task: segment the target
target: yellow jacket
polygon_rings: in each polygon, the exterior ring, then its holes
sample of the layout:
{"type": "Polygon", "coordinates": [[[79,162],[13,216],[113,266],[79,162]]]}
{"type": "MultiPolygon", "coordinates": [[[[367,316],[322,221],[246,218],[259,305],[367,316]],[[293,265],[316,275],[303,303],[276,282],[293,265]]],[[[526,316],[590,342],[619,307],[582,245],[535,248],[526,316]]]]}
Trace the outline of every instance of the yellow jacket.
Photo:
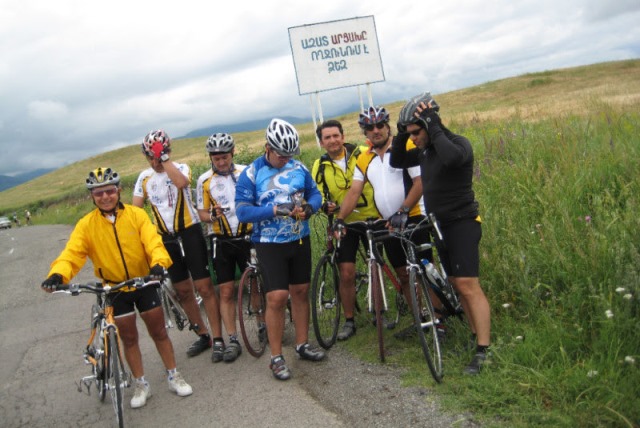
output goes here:
{"type": "Polygon", "coordinates": [[[95,276],[111,283],[117,283],[135,277],[148,275],[151,266],[158,264],[166,268],[170,267],[172,262],[155,227],[144,210],[128,204],[121,204],[116,214],[116,221],[112,223],[96,208],[78,221],[63,251],[51,265],[49,276],[56,273],[61,275],[65,283],[69,282],[83,267],[88,256],[93,263],[95,276]]]}
{"type": "MultiPolygon", "coordinates": [[[[357,147],[349,143],[345,143],[346,155],[346,171],[335,165],[329,156],[325,154],[315,161],[312,167],[312,176],[316,182],[319,189],[323,196],[323,201],[330,201],[340,205],[344,199],[351,185],[357,160],[361,153],[367,150],[367,146],[363,146],[357,147]]],[[[358,199],[356,207],[353,212],[349,214],[345,220],[346,224],[357,221],[364,221],[371,218],[379,218],[380,215],[376,209],[371,185],[367,182],[364,186],[362,193],[358,199]]]]}

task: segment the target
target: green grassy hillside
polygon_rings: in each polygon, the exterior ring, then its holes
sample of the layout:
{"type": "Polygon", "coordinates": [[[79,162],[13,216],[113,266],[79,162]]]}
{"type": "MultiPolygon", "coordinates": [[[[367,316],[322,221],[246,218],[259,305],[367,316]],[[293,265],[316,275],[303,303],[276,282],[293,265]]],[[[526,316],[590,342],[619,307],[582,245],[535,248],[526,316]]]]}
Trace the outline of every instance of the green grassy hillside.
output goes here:
{"type": "MultiPolygon", "coordinates": [[[[604,105],[609,106],[617,111],[636,111],[640,100],[640,60],[630,60],[548,71],[505,79],[447,93],[438,94],[436,98],[441,105],[443,120],[455,129],[487,122],[514,120],[533,122],[569,114],[586,115],[604,105]]],[[[84,197],[83,181],[89,170],[99,166],[111,166],[130,182],[147,164],[136,144],[77,162],[11,189],[0,192],[0,213],[19,211],[29,207],[35,214],[34,221],[38,223],[46,208],[61,202],[74,204],[78,197],[84,197]]],[[[172,159],[197,166],[208,163],[204,148],[205,137],[190,139],[174,140],[172,159]]],[[[264,142],[264,130],[233,134],[241,149],[251,153],[256,152],[264,142]]],[[[358,142],[363,138],[357,124],[357,111],[337,118],[343,122],[348,141],[358,142]]],[[[316,147],[312,123],[297,126],[301,136],[303,152],[316,147]]],[[[404,102],[399,101],[386,106],[394,120],[404,102]]]]}

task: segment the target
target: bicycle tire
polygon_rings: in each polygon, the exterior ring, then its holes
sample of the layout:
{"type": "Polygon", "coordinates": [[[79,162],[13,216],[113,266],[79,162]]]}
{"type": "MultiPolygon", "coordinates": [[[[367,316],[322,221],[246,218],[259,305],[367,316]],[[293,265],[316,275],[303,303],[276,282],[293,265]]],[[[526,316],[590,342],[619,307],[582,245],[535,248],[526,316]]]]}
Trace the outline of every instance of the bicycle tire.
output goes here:
{"type": "Polygon", "coordinates": [[[339,282],[340,280],[337,267],[331,260],[331,254],[327,253],[320,258],[314,270],[311,292],[311,297],[312,301],[311,310],[312,320],[314,331],[318,344],[325,349],[330,349],[335,343],[340,322],[341,312],[341,302],[339,292],[339,282]]]}
{"type": "Polygon", "coordinates": [[[435,327],[437,322],[429,293],[429,287],[424,276],[418,273],[416,269],[412,268],[409,272],[409,283],[415,327],[424,356],[432,376],[437,383],[442,383],[443,374],[442,356],[437,332],[435,327]]]}
{"type": "Polygon", "coordinates": [[[166,291],[162,287],[159,291],[165,322],[165,328],[169,329],[176,326],[172,319],[171,305],[166,291]]]}
{"type": "Polygon", "coordinates": [[[124,381],[124,373],[122,369],[122,363],[120,360],[120,352],[117,335],[116,334],[115,329],[110,329],[108,333],[108,341],[107,350],[108,360],[108,374],[107,378],[108,386],[117,421],[120,428],[124,427],[123,411],[124,381]]]}
{"type": "Polygon", "coordinates": [[[94,375],[96,387],[98,394],[98,398],[101,402],[105,400],[107,388],[105,380],[105,369],[106,365],[104,347],[104,334],[102,330],[102,322],[103,316],[99,307],[97,304],[92,304],[92,312],[91,329],[95,328],[95,334],[92,344],[93,354],[96,364],[92,366],[92,374],[94,375]]]}
{"type": "Polygon", "coordinates": [[[266,327],[264,318],[266,310],[266,300],[263,281],[261,275],[256,269],[249,267],[245,271],[241,277],[238,289],[237,310],[241,335],[247,351],[253,356],[257,358],[261,356],[265,351],[267,342],[266,327]]]}
{"type": "Polygon", "coordinates": [[[371,296],[373,303],[374,314],[377,333],[379,356],[381,362],[385,362],[384,341],[383,333],[385,328],[383,315],[384,309],[381,278],[381,266],[375,261],[371,261],[369,270],[371,277],[370,276],[371,286],[371,296]]]}

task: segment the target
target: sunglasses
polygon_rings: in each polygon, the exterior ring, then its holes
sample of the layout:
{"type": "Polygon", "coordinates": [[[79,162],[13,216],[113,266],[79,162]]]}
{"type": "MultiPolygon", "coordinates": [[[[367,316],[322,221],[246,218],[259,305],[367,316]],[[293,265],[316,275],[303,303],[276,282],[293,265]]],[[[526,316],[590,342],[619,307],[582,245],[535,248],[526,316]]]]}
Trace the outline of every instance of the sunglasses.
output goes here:
{"type": "Polygon", "coordinates": [[[422,130],[422,128],[419,128],[419,129],[412,131],[409,132],[410,136],[415,137],[419,136],[419,135],[422,130]]]}
{"type": "Polygon", "coordinates": [[[364,128],[365,131],[373,131],[374,127],[380,130],[384,128],[386,125],[386,123],[378,123],[374,125],[373,124],[369,125],[365,125],[364,128]]]}
{"type": "Polygon", "coordinates": [[[99,198],[106,194],[108,196],[112,196],[116,194],[119,188],[115,187],[111,187],[113,188],[98,190],[92,190],[91,193],[94,197],[98,197],[99,198]]]}

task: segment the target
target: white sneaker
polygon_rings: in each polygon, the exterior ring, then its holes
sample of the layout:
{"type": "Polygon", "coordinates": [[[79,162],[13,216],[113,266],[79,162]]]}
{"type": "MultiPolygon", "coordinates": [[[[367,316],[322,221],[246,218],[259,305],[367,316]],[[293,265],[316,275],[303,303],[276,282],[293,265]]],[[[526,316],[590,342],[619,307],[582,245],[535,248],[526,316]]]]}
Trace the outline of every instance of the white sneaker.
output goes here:
{"type": "Polygon", "coordinates": [[[148,383],[147,384],[143,383],[135,382],[136,385],[134,393],[130,403],[132,408],[138,408],[143,407],[146,403],[146,401],[151,395],[150,387],[148,383]]]}
{"type": "Polygon", "coordinates": [[[176,372],[174,376],[168,379],[169,389],[170,391],[174,392],[179,396],[183,397],[191,395],[193,391],[191,386],[185,381],[180,373],[176,372]]]}

